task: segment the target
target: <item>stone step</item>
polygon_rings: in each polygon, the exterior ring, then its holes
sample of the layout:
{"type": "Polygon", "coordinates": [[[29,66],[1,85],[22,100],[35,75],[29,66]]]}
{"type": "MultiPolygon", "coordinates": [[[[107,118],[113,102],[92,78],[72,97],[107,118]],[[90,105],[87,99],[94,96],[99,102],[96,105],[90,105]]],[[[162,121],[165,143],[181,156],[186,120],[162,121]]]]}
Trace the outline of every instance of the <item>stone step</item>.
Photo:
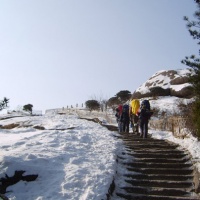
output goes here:
{"type": "Polygon", "coordinates": [[[191,182],[187,181],[178,181],[180,182],[172,181],[168,181],[164,180],[164,181],[159,180],[161,181],[153,180],[137,180],[125,179],[125,183],[126,182],[132,185],[133,186],[145,187],[152,188],[150,187],[157,188],[192,188],[193,184],[191,182]]]}
{"type": "Polygon", "coordinates": [[[197,200],[200,198],[193,196],[195,197],[191,196],[167,196],[157,195],[159,196],[153,195],[146,195],[148,194],[141,195],[137,195],[133,194],[133,195],[130,194],[116,193],[117,196],[112,199],[115,200],[197,200]]]}
{"type": "Polygon", "coordinates": [[[130,146],[126,146],[126,149],[134,149],[132,150],[136,149],[140,149],[144,150],[149,149],[157,149],[161,150],[161,149],[163,150],[168,149],[172,149],[170,150],[175,149],[178,147],[176,146],[170,146],[169,144],[165,145],[167,144],[152,144],[148,143],[150,144],[144,143],[138,143],[140,144],[135,145],[137,144],[134,144],[130,146]]]}
{"type": "Polygon", "coordinates": [[[121,193],[144,194],[152,195],[171,196],[190,196],[191,194],[191,192],[190,191],[186,191],[181,188],[177,189],[163,188],[159,187],[161,188],[155,187],[157,188],[151,187],[148,188],[144,187],[136,187],[132,186],[134,187],[121,187],[120,189],[121,193]]]}
{"type": "Polygon", "coordinates": [[[152,143],[153,144],[157,144],[155,143],[160,144],[169,144],[173,146],[177,146],[178,145],[169,141],[154,139],[156,138],[151,138],[149,137],[144,139],[144,138],[137,137],[133,136],[135,137],[131,136],[133,137],[121,137],[121,138],[124,142],[125,143],[128,145],[129,144],[140,143],[138,142],[143,143],[141,142],[145,143],[144,142],[148,144],[152,143]]]}
{"type": "MultiPolygon", "coordinates": [[[[133,158],[133,162],[137,161],[138,160],[142,161],[143,162],[148,162],[153,163],[151,162],[164,163],[185,163],[190,161],[190,159],[188,158],[184,158],[180,160],[176,159],[172,159],[168,158],[169,159],[163,158],[133,158]]],[[[124,159],[126,158],[122,156],[123,157],[119,157],[119,158],[124,159]]]]}
{"type": "Polygon", "coordinates": [[[140,149],[134,149],[134,151],[130,149],[130,151],[133,151],[135,153],[143,153],[145,152],[147,154],[161,154],[170,156],[173,155],[178,155],[176,154],[181,155],[187,155],[185,152],[177,149],[172,149],[174,150],[168,149],[163,150],[157,149],[150,149],[146,150],[140,149]]]}
{"type": "Polygon", "coordinates": [[[146,174],[157,174],[161,175],[163,174],[174,175],[172,174],[181,175],[192,175],[193,171],[193,169],[175,169],[159,168],[160,169],[152,168],[141,168],[131,167],[127,167],[127,170],[131,172],[134,172],[146,174]]]}
{"type": "Polygon", "coordinates": [[[152,174],[125,174],[122,176],[127,177],[132,179],[141,180],[139,179],[146,180],[144,179],[151,180],[164,180],[168,181],[166,180],[182,181],[191,181],[193,180],[193,176],[191,175],[185,175],[181,176],[179,175],[175,175],[161,174],[163,175],[157,174],[159,175],[155,174],[150,175],[152,174]]]}
{"type": "Polygon", "coordinates": [[[117,127],[113,125],[107,125],[103,124],[101,125],[107,128],[111,131],[118,131],[118,127],[117,127]]]}
{"type": "Polygon", "coordinates": [[[128,150],[127,154],[138,158],[164,158],[162,157],[167,158],[173,159],[171,158],[176,159],[180,159],[180,160],[184,158],[185,157],[187,157],[187,154],[169,154],[171,155],[167,154],[160,154],[156,153],[158,154],[153,153],[149,153],[143,152],[137,153],[133,151],[129,152],[128,150]]]}
{"type": "Polygon", "coordinates": [[[139,139],[135,138],[134,139],[130,138],[124,138],[124,139],[122,138],[124,143],[128,146],[131,145],[135,145],[143,143],[151,145],[150,144],[154,145],[152,144],[167,145],[171,145],[176,147],[179,145],[175,144],[171,144],[170,142],[168,142],[161,140],[145,139],[140,138],[142,139],[137,138],[139,139]]]}
{"type": "MultiPolygon", "coordinates": [[[[168,158],[159,158],[161,157],[155,158],[147,158],[149,157],[142,158],[132,157],[131,161],[133,162],[137,162],[140,161],[146,163],[191,163],[190,160],[190,158],[189,157],[185,157],[181,159],[175,159],[167,157],[168,158]]],[[[129,156],[129,160],[130,160],[131,154],[122,153],[122,155],[118,155],[117,158],[117,160],[126,160],[127,158],[127,156],[129,156]]]]}
{"type": "Polygon", "coordinates": [[[133,162],[122,162],[123,165],[132,167],[143,168],[157,168],[155,169],[164,168],[180,168],[178,169],[187,168],[191,168],[192,166],[192,164],[188,163],[157,163],[153,162],[151,163],[149,162],[135,161],[133,162]]]}

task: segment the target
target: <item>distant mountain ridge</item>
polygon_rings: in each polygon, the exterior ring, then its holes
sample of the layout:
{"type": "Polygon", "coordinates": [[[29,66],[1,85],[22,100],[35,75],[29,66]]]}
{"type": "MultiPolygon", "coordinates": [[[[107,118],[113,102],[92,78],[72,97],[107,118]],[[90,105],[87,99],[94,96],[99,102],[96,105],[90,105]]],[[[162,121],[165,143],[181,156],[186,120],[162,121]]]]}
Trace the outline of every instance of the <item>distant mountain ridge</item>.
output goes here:
{"type": "Polygon", "coordinates": [[[182,98],[192,98],[194,95],[192,91],[192,87],[190,83],[188,82],[189,78],[189,76],[193,76],[195,72],[191,69],[186,68],[188,69],[169,70],[165,70],[159,71],[152,76],[137,89],[135,90],[133,94],[133,98],[143,98],[147,97],[164,96],[172,96],[182,98]]]}

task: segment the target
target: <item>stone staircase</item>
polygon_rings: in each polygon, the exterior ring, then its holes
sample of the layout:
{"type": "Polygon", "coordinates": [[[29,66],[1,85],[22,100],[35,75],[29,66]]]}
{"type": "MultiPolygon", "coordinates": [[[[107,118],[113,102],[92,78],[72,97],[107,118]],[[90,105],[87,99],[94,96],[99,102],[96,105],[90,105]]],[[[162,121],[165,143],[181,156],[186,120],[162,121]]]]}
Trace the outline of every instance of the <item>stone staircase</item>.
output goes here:
{"type": "MultiPolygon", "coordinates": [[[[154,139],[149,136],[145,139],[139,137],[139,135],[131,133],[121,133],[117,138],[122,140],[123,144],[123,149],[118,153],[116,161],[117,161],[117,170],[107,196],[107,200],[158,200],[195,200],[200,198],[194,191],[193,174],[193,166],[190,160],[190,156],[187,151],[182,150],[177,144],[172,143],[162,140],[154,139]]],[[[110,130],[117,131],[116,127],[109,125],[104,125],[110,130]]]]}

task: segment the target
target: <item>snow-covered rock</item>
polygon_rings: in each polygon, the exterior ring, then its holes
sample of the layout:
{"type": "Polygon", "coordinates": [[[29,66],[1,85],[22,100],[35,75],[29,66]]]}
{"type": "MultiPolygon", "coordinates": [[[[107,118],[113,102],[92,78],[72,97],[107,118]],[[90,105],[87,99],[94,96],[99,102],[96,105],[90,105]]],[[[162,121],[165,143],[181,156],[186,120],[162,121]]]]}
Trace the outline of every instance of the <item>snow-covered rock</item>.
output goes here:
{"type": "Polygon", "coordinates": [[[179,69],[177,70],[163,70],[156,73],[145,82],[137,89],[134,91],[133,96],[135,98],[139,98],[161,96],[171,96],[183,98],[189,98],[193,97],[193,93],[191,89],[192,86],[189,82],[189,77],[193,75],[194,75],[194,71],[191,69],[179,69]]]}

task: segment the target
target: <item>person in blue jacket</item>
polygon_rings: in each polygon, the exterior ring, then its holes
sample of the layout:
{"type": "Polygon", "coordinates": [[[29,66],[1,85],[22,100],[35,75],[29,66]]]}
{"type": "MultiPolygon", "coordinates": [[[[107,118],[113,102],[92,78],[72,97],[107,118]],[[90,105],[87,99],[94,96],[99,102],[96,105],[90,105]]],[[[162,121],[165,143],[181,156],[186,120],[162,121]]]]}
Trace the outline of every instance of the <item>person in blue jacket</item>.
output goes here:
{"type": "Polygon", "coordinates": [[[129,111],[129,105],[125,104],[126,105],[123,105],[122,113],[120,117],[120,121],[122,125],[122,131],[128,133],[129,133],[129,126],[130,122],[129,111]]]}

